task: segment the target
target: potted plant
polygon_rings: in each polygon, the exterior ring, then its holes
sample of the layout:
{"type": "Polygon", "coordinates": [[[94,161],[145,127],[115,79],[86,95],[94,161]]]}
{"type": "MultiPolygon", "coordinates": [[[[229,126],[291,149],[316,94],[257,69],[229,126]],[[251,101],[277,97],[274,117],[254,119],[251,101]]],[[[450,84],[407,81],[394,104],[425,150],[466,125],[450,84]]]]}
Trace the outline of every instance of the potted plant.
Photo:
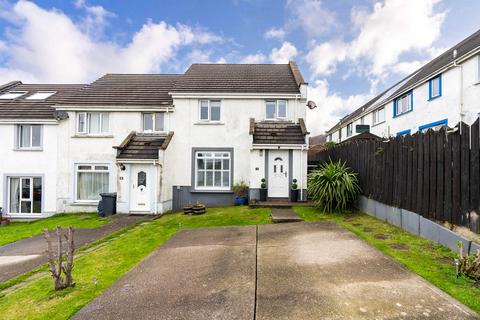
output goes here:
{"type": "Polygon", "coordinates": [[[193,214],[204,214],[206,211],[206,206],[203,204],[199,202],[196,203],[196,204],[192,206],[192,210],[193,214]]]}
{"type": "Polygon", "coordinates": [[[190,216],[193,212],[193,207],[191,203],[189,203],[183,207],[184,213],[185,214],[189,214],[190,216]]]}
{"type": "Polygon", "coordinates": [[[264,178],[261,179],[260,197],[260,201],[266,201],[267,199],[267,194],[266,179],[264,178]]]}
{"type": "Polygon", "coordinates": [[[291,195],[290,198],[291,202],[298,202],[299,194],[298,186],[297,181],[297,179],[293,179],[292,182],[290,194],[291,195]]]}
{"type": "Polygon", "coordinates": [[[233,190],[236,196],[235,201],[235,205],[244,205],[248,204],[248,199],[247,194],[248,190],[248,186],[242,179],[242,181],[238,183],[233,186],[233,190]]]}

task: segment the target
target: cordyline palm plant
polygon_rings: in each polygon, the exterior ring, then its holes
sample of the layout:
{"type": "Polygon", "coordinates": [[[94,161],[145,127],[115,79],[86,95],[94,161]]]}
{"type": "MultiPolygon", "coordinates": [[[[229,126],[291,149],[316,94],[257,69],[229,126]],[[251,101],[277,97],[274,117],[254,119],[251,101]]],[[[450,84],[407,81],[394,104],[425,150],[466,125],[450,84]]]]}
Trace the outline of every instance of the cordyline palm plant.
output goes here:
{"type": "Polygon", "coordinates": [[[358,184],[357,174],[355,173],[342,162],[332,162],[330,159],[329,163],[326,163],[320,166],[320,168],[312,172],[308,176],[308,192],[312,197],[315,203],[315,205],[328,212],[345,209],[354,201],[361,190],[358,184]]]}

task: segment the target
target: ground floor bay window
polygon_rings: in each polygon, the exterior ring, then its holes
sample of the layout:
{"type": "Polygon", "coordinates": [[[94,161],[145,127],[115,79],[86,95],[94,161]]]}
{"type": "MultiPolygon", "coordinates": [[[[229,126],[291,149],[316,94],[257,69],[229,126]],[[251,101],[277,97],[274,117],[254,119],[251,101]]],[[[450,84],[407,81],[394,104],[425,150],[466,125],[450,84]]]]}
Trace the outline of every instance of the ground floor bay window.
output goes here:
{"type": "Polygon", "coordinates": [[[197,151],[195,154],[195,188],[201,190],[231,190],[231,152],[197,151]]]}
{"type": "Polygon", "coordinates": [[[42,184],[42,177],[25,177],[8,177],[8,214],[40,214],[42,211],[42,199],[43,195],[42,184]]]}
{"type": "Polygon", "coordinates": [[[85,201],[88,202],[97,202],[100,198],[100,193],[109,192],[109,169],[108,165],[100,164],[77,164],[75,170],[76,168],[76,201],[79,202],[85,201]]]}

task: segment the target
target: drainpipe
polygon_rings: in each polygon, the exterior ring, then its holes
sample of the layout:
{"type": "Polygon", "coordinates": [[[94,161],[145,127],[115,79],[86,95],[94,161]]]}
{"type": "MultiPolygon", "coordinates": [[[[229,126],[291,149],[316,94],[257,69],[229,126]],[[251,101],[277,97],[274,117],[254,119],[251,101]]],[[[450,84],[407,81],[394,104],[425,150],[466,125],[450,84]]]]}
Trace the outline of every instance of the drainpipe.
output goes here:
{"type": "MultiPolygon", "coordinates": [[[[460,121],[464,122],[464,106],[463,87],[463,65],[457,63],[456,56],[457,58],[457,50],[454,50],[453,52],[454,62],[453,66],[457,68],[460,68],[460,121]]],[[[460,128],[460,134],[461,132],[461,126],[460,128]]]]}
{"type": "Polygon", "coordinates": [[[304,170],[303,164],[304,152],[304,147],[302,144],[301,153],[301,182],[300,199],[303,200],[304,180],[303,172],[304,170]]]}
{"type": "Polygon", "coordinates": [[[155,160],[153,160],[153,165],[156,170],[155,171],[155,181],[154,186],[155,184],[154,191],[154,214],[157,215],[158,213],[158,197],[157,193],[158,175],[158,169],[157,164],[155,160]]]}

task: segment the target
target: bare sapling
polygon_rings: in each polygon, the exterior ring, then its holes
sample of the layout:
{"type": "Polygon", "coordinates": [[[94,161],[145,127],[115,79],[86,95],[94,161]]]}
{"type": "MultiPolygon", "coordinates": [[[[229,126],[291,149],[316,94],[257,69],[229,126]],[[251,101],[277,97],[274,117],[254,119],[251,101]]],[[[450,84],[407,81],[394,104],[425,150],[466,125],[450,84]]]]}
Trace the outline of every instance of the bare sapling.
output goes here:
{"type": "Polygon", "coordinates": [[[457,278],[461,275],[465,275],[466,277],[474,280],[476,286],[480,286],[480,250],[473,254],[469,255],[465,254],[464,251],[463,242],[459,242],[458,247],[459,245],[459,254],[457,259],[455,259],[456,270],[457,278]]]}
{"type": "Polygon", "coordinates": [[[73,238],[74,230],[72,226],[65,229],[58,227],[56,229],[57,242],[56,255],[54,252],[51,235],[49,231],[45,229],[44,234],[47,244],[47,253],[50,272],[54,280],[54,284],[55,290],[61,290],[75,285],[73,282],[72,274],[74,258],[74,240],[73,238]],[[66,246],[64,249],[64,241],[66,246]]]}

